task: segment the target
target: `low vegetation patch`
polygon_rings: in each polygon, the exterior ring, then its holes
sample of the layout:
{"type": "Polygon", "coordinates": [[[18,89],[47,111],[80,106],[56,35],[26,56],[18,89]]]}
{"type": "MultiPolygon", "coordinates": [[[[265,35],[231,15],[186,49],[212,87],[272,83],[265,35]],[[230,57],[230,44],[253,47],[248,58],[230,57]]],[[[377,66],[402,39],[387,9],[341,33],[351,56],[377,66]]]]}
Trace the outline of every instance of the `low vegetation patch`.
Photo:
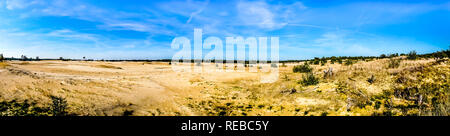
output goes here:
{"type": "Polygon", "coordinates": [[[312,72],[313,68],[309,66],[309,65],[305,63],[304,65],[298,65],[293,67],[293,72],[296,73],[307,73],[312,72]]]}
{"type": "Polygon", "coordinates": [[[317,85],[319,82],[319,78],[315,77],[313,73],[311,72],[309,73],[308,73],[302,78],[301,83],[302,84],[306,86],[313,85],[317,85]]]}
{"type": "Polygon", "coordinates": [[[402,59],[396,59],[390,58],[388,62],[388,68],[398,68],[400,66],[401,60],[402,59]]]}
{"type": "Polygon", "coordinates": [[[39,106],[38,107],[37,102],[31,102],[27,100],[23,101],[13,100],[0,102],[0,116],[65,116],[69,115],[67,111],[67,102],[63,97],[51,96],[50,97],[53,103],[50,105],[45,107],[39,106]]]}

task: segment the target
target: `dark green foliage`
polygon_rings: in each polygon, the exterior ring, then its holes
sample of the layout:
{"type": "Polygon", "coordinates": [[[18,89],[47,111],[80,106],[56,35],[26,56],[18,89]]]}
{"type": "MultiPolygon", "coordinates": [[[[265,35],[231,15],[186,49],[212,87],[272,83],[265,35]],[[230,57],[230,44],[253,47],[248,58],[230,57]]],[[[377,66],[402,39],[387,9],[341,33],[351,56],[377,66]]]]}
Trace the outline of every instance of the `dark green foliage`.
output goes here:
{"type": "Polygon", "coordinates": [[[54,96],[50,96],[51,100],[52,100],[52,104],[50,109],[51,109],[53,116],[66,116],[68,114],[66,110],[67,110],[67,105],[68,107],[67,101],[62,97],[54,96]]]}
{"type": "Polygon", "coordinates": [[[441,59],[446,58],[449,56],[443,51],[441,52],[437,52],[432,55],[435,59],[441,59]]]}
{"type": "Polygon", "coordinates": [[[4,58],[3,54],[0,54],[0,62],[4,60],[4,58]]]}
{"type": "Polygon", "coordinates": [[[332,56],[330,62],[331,64],[335,64],[335,63],[337,60],[338,59],[334,56],[332,56]]]}
{"type": "Polygon", "coordinates": [[[0,102],[0,116],[66,116],[68,115],[67,108],[68,105],[66,100],[64,98],[55,96],[50,96],[50,97],[52,101],[51,105],[48,107],[39,107],[36,102],[29,102],[28,100],[22,101],[13,100],[9,101],[4,101],[0,102]]]}
{"type": "Polygon", "coordinates": [[[296,73],[307,73],[312,71],[313,70],[309,65],[305,63],[304,65],[298,65],[293,67],[293,72],[296,73]]]}
{"type": "Polygon", "coordinates": [[[338,61],[339,64],[342,64],[343,63],[342,59],[339,58],[338,61]]]}
{"type": "Polygon", "coordinates": [[[412,51],[408,53],[407,58],[407,59],[411,60],[415,60],[419,57],[418,56],[416,51],[412,51]]]}
{"type": "Polygon", "coordinates": [[[36,103],[32,102],[31,103],[26,100],[22,102],[16,101],[17,100],[12,100],[10,101],[6,101],[0,102],[0,116],[47,116],[50,114],[50,110],[48,108],[44,108],[36,106],[36,103]]]}
{"type": "Polygon", "coordinates": [[[399,56],[398,53],[395,53],[387,55],[389,56],[389,58],[399,57],[397,56],[399,56]]]}
{"type": "Polygon", "coordinates": [[[313,61],[314,66],[315,65],[318,65],[320,63],[320,59],[316,57],[315,57],[313,61]]]}
{"type": "Polygon", "coordinates": [[[345,65],[353,65],[354,63],[352,60],[348,59],[347,59],[345,63],[345,65]]]}
{"type": "Polygon", "coordinates": [[[317,85],[319,82],[319,78],[315,77],[313,73],[311,72],[309,73],[308,73],[304,76],[303,77],[301,81],[301,84],[308,86],[309,85],[317,85]]]}
{"type": "Polygon", "coordinates": [[[327,59],[324,57],[323,56],[320,60],[321,65],[323,66],[327,63],[327,59]]]}

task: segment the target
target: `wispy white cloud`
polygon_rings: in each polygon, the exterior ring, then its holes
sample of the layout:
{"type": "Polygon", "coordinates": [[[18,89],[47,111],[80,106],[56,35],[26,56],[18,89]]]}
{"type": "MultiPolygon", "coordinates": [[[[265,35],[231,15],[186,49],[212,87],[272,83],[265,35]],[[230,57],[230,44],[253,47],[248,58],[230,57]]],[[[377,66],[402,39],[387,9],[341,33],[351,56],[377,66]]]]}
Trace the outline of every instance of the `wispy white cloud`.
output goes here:
{"type": "Polygon", "coordinates": [[[6,3],[6,8],[10,10],[19,9],[23,9],[28,7],[32,5],[38,4],[40,2],[36,0],[6,0],[5,5],[6,3]]]}
{"type": "Polygon", "coordinates": [[[268,9],[269,5],[264,2],[239,2],[237,5],[238,13],[241,20],[243,22],[248,25],[256,25],[262,28],[268,28],[270,29],[276,27],[277,23],[275,19],[275,15],[268,9]]]}
{"type": "Polygon", "coordinates": [[[100,36],[93,34],[88,34],[76,32],[68,29],[63,29],[61,30],[57,30],[50,32],[47,34],[46,35],[50,37],[53,37],[66,38],[66,40],[83,41],[89,41],[98,42],[100,38],[99,38],[100,36]]]}

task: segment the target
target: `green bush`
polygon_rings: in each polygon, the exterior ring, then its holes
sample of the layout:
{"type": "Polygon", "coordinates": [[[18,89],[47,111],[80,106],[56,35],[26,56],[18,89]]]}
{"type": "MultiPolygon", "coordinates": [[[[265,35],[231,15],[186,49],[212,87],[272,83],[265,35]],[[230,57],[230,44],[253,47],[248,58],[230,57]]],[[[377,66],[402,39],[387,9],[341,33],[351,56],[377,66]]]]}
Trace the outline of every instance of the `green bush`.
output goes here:
{"type": "Polygon", "coordinates": [[[319,78],[315,77],[313,73],[311,72],[309,73],[307,73],[306,76],[303,77],[301,83],[302,84],[307,86],[310,85],[317,85],[319,82],[319,78]]]}
{"type": "Polygon", "coordinates": [[[327,63],[327,59],[324,57],[322,57],[320,61],[321,65],[322,66],[323,66],[327,63]]]}
{"type": "Polygon", "coordinates": [[[354,63],[352,60],[348,59],[347,59],[345,63],[345,65],[353,65],[354,63]]]}
{"type": "Polygon", "coordinates": [[[314,60],[313,64],[316,65],[317,65],[321,62],[318,60],[314,60]]]}
{"type": "Polygon", "coordinates": [[[342,64],[343,62],[341,58],[340,58],[337,60],[339,64],[342,64]]]}
{"type": "Polygon", "coordinates": [[[67,105],[68,105],[66,100],[62,97],[54,96],[50,96],[51,100],[52,100],[52,104],[50,109],[51,109],[53,116],[66,116],[67,114],[67,105]]]}
{"type": "Polygon", "coordinates": [[[408,53],[408,55],[407,59],[411,60],[415,60],[419,57],[418,56],[416,51],[412,51],[408,53]]]}
{"type": "Polygon", "coordinates": [[[313,70],[309,65],[305,63],[304,65],[300,65],[294,66],[293,71],[295,73],[307,73],[312,71],[313,70]]]}

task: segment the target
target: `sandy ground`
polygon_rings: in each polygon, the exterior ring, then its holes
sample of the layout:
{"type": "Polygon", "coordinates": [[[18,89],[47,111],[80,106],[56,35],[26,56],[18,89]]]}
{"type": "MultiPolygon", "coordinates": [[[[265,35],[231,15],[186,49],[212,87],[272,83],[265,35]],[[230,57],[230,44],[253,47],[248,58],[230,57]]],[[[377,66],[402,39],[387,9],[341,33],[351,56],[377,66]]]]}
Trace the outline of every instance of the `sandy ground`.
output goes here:
{"type": "Polygon", "coordinates": [[[50,101],[45,96],[54,95],[65,96],[73,107],[73,112],[82,115],[120,115],[123,110],[134,110],[136,115],[194,115],[194,113],[175,101],[177,96],[189,94],[196,91],[198,86],[194,82],[208,81],[215,82],[225,82],[243,78],[251,78],[258,74],[245,72],[239,73],[222,73],[208,72],[202,73],[180,72],[174,72],[168,63],[128,62],[94,62],[72,61],[55,61],[21,62],[17,61],[15,62],[8,62],[10,66],[4,69],[0,69],[0,77],[2,86],[0,88],[3,99],[10,99],[14,98],[27,99],[32,99],[45,102],[50,101]],[[163,111],[172,111],[169,113],[163,113],[163,111]]]}
{"type": "MultiPolygon", "coordinates": [[[[69,105],[69,112],[78,115],[111,115],[120,116],[126,111],[133,111],[133,115],[157,116],[164,115],[255,115],[321,115],[325,113],[329,115],[360,115],[360,113],[347,112],[348,101],[347,97],[337,93],[336,88],[342,83],[346,83],[349,87],[365,91],[368,95],[380,93],[393,87],[395,78],[391,75],[404,69],[413,68],[430,62],[433,60],[403,61],[400,68],[386,68],[387,59],[374,61],[362,62],[349,66],[337,64],[328,64],[324,66],[312,65],[314,74],[321,79],[319,85],[303,86],[299,82],[305,74],[292,72],[292,67],[303,63],[289,63],[284,67],[279,67],[279,77],[275,83],[261,83],[260,78],[268,74],[263,72],[214,72],[224,68],[233,68],[234,66],[228,67],[204,64],[203,68],[208,71],[196,72],[176,72],[171,67],[184,68],[192,68],[196,64],[173,64],[158,62],[114,62],[58,61],[32,61],[28,62],[14,61],[5,62],[0,69],[0,100],[30,100],[35,101],[42,105],[51,104],[49,96],[60,96],[65,98],[69,105]],[[324,70],[331,68],[337,76],[330,78],[322,78],[324,70]],[[373,84],[367,83],[367,78],[374,75],[378,80],[373,84]],[[295,93],[288,93],[292,89],[296,89],[295,93]]],[[[449,68],[446,64],[444,68],[449,68]]]]}

